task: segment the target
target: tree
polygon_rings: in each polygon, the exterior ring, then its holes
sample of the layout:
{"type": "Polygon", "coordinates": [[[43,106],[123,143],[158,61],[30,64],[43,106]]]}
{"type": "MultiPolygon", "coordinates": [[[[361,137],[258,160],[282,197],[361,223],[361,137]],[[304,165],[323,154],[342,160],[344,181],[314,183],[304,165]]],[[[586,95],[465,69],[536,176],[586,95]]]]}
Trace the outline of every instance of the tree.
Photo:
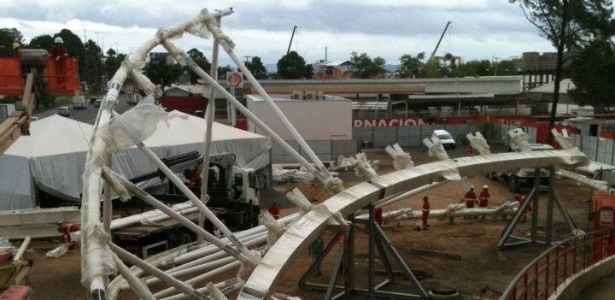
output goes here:
{"type": "Polygon", "coordinates": [[[80,78],[86,81],[93,91],[99,91],[101,87],[102,81],[101,83],[102,77],[106,72],[105,67],[102,61],[102,50],[93,40],[88,40],[85,46],[86,53],[83,61],[81,65],[82,65],[84,69],[84,76],[80,78]]]}
{"type": "Polygon", "coordinates": [[[53,39],[52,36],[48,35],[39,35],[41,36],[34,37],[27,46],[28,48],[37,49],[43,49],[48,50],[52,47],[53,43],[53,39]]]}
{"type": "Polygon", "coordinates": [[[352,77],[357,78],[376,78],[383,75],[387,71],[383,68],[386,63],[384,59],[380,57],[377,57],[372,60],[365,52],[360,55],[353,51],[351,54],[350,62],[352,63],[351,71],[352,77]]]}
{"type": "Polygon", "coordinates": [[[14,55],[14,52],[12,48],[12,43],[17,42],[23,45],[23,35],[20,31],[15,28],[0,28],[0,57],[9,57],[14,55]]]}
{"type": "Polygon", "coordinates": [[[611,43],[607,41],[601,41],[597,40],[592,42],[581,50],[573,60],[571,67],[571,79],[577,87],[569,91],[569,95],[580,105],[593,105],[595,114],[608,112],[610,106],[615,105],[615,85],[612,84],[615,82],[615,52],[611,43]]]}
{"type": "Polygon", "coordinates": [[[420,72],[425,65],[424,61],[425,57],[425,53],[420,51],[415,58],[414,56],[407,54],[405,54],[400,57],[400,65],[398,69],[400,79],[401,78],[415,78],[419,77],[420,72]]]}
{"type": "MultiPolygon", "coordinates": [[[[207,73],[210,73],[211,68],[211,64],[207,59],[202,52],[195,48],[193,48],[187,52],[188,56],[202,69],[207,73]]],[[[190,82],[193,84],[197,83],[197,81],[199,77],[194,71],[186,67],[187,70],[190,76],[190,82]]]]}
{"type": "MultiPolygon", "coordinates": [[[[595,0],[591,1],[579,0],[508,0],[512,3],[518,3],[528,21],[539,29],[540,35],[548,39],[556,49],[557,53],[556,67],[554,79],[554,88],[549,126],[551,130],[554,126],[559,96],[560,82],[562,78],[565,51],[572,52],[581,45],[587,43],[597,37],[610,37],[614,31],[614,24],[612,18],[612,0],[595,0]]],[[[547,143],[551,143],[553,136],[549,134],[547,143]]]]}
{"type": "Polygon", "coordinates": [[[178,64],[167,64],[166,58],[162,57],[157,59],[154,59],[148,62],[145,67],[145,73],[151,80],[155,84],[159,84],[164,90],[164,87],[169,86],[179,78],[183,73],[183,68],[178,64]]]}
{"type": "Polygon", "coordinates": [[[278,75],[282,78],[288,79],[311,78],[312,74],[312,67],[306,65],[304,58],[299,55],[296,51],[291,51],[286,55],[285,55],[278,61],[277,65],[278,75]]]}
{"type": "Polygon", "coordinates": [[[104,63],[106,74],[109,78],[111,78],[119,68],[124,60],[125,60],[126,56],[125,54],[118,54],[114,49],[110,48],[107,52],[107,56],[104,62],[104,63]]]}
{"type": "Polygon", "coordinates": [[[218,69],[218,78],[216,79],[225,79],[226,77],[226,73],[228,72],[232,72],[233,70],[233,68],[229,65],[225,65],[227,66],[219,66],[218,69]]]}
{"type": "Polygon", "coordinates": [[[250,62],[246,62],[245,64],[248,69],[256,79],[266,79],[268,78],[266,69],[262,62],[260,57],[256,56],[253,56],[250,62]]]}
{"type": "Polygon", "coordinates": [[[492,66],[491,62],[488,60],[471,60],[473,61],[468,61],[459,65],[457,69],[457,76],[459,77],[474,76],[472,77],[483,76],[488,76],[493,75],[492,66]]]}

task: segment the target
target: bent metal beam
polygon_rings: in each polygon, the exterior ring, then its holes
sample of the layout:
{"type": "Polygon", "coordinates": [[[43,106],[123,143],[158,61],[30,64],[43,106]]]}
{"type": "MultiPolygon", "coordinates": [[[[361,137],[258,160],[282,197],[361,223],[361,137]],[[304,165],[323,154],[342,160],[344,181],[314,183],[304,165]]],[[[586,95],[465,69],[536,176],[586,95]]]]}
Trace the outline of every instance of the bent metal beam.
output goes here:
{"type": "Polygon", "coordinates": [[[249,278],[238,296],[239,299],[265,299],[274,292],[277,285],[294,260],[320,233],[325,227],[330,217],[337,212],[345,216],[383,198],[400,193],[434,182],[454,179],[463,176],[472,177],[494,171],[508,171],[523,168],[559,167],[564,166],[573,167],[589,163],[587,157],[576,148],[571,149],[534,152],[525,152],[494,154],[445,160],[426,164],[410,169],[405,169],[377,177],[347,189],[335,195],[316,207],[292,224],[287,230],[266,254],[249,278]]]}

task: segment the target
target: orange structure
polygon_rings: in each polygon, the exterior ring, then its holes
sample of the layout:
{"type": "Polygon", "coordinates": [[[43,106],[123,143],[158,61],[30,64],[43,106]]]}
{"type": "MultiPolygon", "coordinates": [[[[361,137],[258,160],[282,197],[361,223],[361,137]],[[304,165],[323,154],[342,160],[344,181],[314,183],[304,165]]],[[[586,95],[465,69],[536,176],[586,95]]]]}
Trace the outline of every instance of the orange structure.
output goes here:
{"type": "MultiPolygon", "coordinates": [[[[615,196],[606,192],[598,191],[592,195],[592,212],[591,217],[592,231],[596,231],[615,227],[615,196]]],[[[594,238],[593,244],[594,248],[593,252],[593,261],[596,262],[601,260],[608,256],[615,255],[615,237],[608,235],[599,235],[594,238]]]]}
{"type": "MultiPolygon", "coordinates": [[[[41,74],[36,75],[42,75],[42,82],[47,92],[52,95],[57,96],[69,96],[81,94],[79,75],[78,62],[76,58],[67,58],[62,60],[56,61],[46,57],[41,74]]],[[[0,95],[9,96],[21,96],[24,94],[26,85],[26,76],[22,62],[19,57],[10,57],[6,58],[0,58],[0,95]]]]}

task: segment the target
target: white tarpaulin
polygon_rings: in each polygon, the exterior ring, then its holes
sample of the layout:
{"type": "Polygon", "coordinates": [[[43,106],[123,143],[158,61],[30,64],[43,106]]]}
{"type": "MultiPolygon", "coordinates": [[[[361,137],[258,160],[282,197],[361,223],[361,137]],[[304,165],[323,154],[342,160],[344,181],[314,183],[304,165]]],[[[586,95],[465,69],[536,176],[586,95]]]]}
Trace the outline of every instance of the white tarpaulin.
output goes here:
{"type": "MultiPolygon", "coordinates": [[[[0,210],[5,210],[31,208],[36,206],[35,186],[55,196],[68,200],[79,201],[83,184],[82,180],[88,143],[93,131],[93,126],[88,124],[55,115],[31,123],[31,136],[21,136],[0,158],[0,210]]],[[[167,120],[159,122],[155,133],[143,142],[148,146],[160,157],[175,155],[191,151],[202,153],[206,124],[204,119],[174,111],[169,114],[167,120]]],[[[269,156],[270,142],[269,138],[214,122],[214,129],[212,137],[212,154],[227,152],[235,153],[237,158],[236,165],[258,169],[265,167],[269,164],[269,156]]],[[[155,166],[136,147],[114,154],[113,168],[128,179],[156,170],[155,166]]],[[[151,181],[140,185],[144,188],[151,181]]]]}

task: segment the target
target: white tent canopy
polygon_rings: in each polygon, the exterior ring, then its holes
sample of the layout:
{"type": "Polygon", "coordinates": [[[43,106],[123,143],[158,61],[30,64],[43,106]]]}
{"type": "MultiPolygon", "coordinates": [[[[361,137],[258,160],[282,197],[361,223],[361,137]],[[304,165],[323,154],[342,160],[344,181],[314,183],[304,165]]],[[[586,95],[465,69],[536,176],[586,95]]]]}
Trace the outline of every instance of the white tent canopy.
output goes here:
{"type": "MultiPolygon", "coordinates": [[[[31,208],[37,205],[35,191],[37,187],[55,196],[66,200],[79,201],[83,184],[82,180],[88,143],[93,132],[93,125],[54,115],[31,123],[31,136],[21,136],[0,158],[0,210],[5,210],[31,208]]],[[[160,158],[192,151],[197,151],[202,154],[206,123],[203,119],[174,111],[169,114],[166,120],[159,122],[153,135],[144,141],[160,158]]],[[[212,138],[212,154],[227,152],[235,153],[237,158],[236,165],[258,169],[265,167],[269,164],[270,139],[265,137],[221,124],[215,123],[212,138]]],[[[130,178],[157,170],[139,149],[133,147],[114,155],[113,168],[125,177],[130,178]]],[[[154,181],[140,183],[141,187],[152,185],[154,181]]]]}

